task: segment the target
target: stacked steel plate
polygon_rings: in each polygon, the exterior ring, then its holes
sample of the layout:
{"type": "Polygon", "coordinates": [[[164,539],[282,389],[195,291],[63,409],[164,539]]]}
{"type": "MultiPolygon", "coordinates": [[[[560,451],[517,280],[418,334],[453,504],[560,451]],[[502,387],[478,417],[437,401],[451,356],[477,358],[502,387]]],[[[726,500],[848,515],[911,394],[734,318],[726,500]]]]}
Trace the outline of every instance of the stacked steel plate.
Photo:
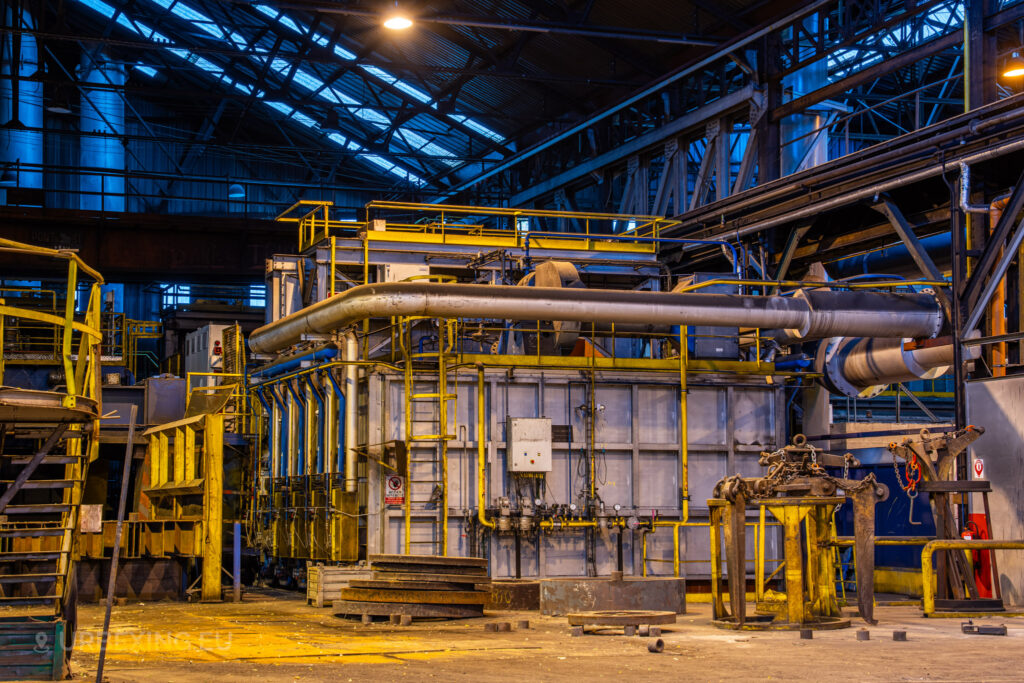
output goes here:
{"type": "Polygon", "coordinates": [[[484,605],[490,595],[490,579],[487,574],[487,560],[483,558],[409,555],[371,555],[369,559],[373,578],[368,580],[351,580],[347,588],[341,589],[341,599],[333,601],[334,611],[340,615],[362,615],[377,616],[406,615],[423,618],[461,618],[482,616],[484,605]]]}

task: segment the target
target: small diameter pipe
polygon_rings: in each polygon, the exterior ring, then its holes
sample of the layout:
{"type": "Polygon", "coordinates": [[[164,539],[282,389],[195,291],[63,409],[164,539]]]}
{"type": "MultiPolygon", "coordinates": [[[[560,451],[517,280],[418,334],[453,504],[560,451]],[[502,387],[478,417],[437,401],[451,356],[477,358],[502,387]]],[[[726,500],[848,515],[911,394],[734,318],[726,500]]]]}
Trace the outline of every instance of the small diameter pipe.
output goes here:
{"type": "Polygon", "coordinates": [[[742,276],[742,263],[734,245],[724,240],[713,240],[689,238],[656,238],[633,236],[617,234],[592,234],[561,232],[535,232],[531,231],[525,233],[524,240],[525,261],[530,264],[530,243],[531,237],[573,239],[589,239],[606,241],[622,241],[642,243],[667,243],[701,245],[717,245],[731,252],[733,268],[737,276],[742,276]]]}
{"type": "MultiPolygon", "coordinates": [[[[1005,306],[1007,289],[1005,275],[994,292],[988,313],[989,323],[989,335],[996,337],[1007,333],[1007,322],[1005,312],[1005,306]]],[[[1006,375],[1007,355],[1007,342],[999,342],[991,345],[991,370],[993,377],[1002,377],[1006,375]]],[[[989,210],[989,233],[994,232],[1010,200],[1010,194],[998,197],[992,201],[989,210]]],[[[1001,260],[1004,252],[1000,248],[999,259],[1001,260]]]]}
{"type": "Polygon", "coordinates": [[[970,186],[970,166],[964,162],[959,162],[960,176],[960,196],[959,201],[960,209],[966,213],[990,213],[990,206],[983,204],[972,204],[969,202],[970,186]]]}
{"type": "Polygon", "coordinates": [[[478,517],[480,524],[491,529],[495,529],[495,521],[487,519],[486,508],[486,491],[487,487],[486,466],[486,449],[485,445],[486,427],[485,410],[486,406],[485,395],[485,370],[483,364],[477,364],[477,419],[478,471],[478,517]]]}
{"type": "Polygon", "coordinates": [[[345,491],[351,493],[356,492],[357,488],[357,415],[358,403],[357,396],[358,368],[354,363],[358,356],[358,343],[354,332],[349,332],[344,337],[344,347],[343,359],[348,362],[344,367],[344,379],[345,401],[344,414],[345,436],[345,491]]]}

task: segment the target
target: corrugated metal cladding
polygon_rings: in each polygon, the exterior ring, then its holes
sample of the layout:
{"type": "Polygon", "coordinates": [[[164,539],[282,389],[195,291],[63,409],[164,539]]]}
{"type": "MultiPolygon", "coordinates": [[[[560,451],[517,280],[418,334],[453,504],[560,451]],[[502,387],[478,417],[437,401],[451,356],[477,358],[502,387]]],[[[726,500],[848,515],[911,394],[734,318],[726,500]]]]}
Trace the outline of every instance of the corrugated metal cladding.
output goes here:
{"type": "MultiPolygon", "coordinates": [[[[619,503],[624,512],[650,515],[655,509],[663,519],[680,518],[680,441],[678,377],[653,373],[625,373],[601,379],[595,383],[597,476],[599,494],[608,509],[619,503]]],[[[486,391],[488,506],[500,495],[515,495],[515,485],[504,461],[507,417],[548,417],[554,425],[571,425],[573,442],[553,443],[553,471],[546,476],[545,504],[580,503],[578,495],[585,482],[579,470],[588,450],[586,414],[579,409],[588,403],[589,382],[577,371],[517,371],[513,373],[487,374],[486,391]]],[[[783,441],[781,391],[766,385],[722,385],[690,383],[687,402],[691,521],[707,520],[707,501],[716,482],[727,474],[762,475],[757,461],[761,450],[773,450],[783,441]]],[[[457,383],[457,411],[450,428],[457,439],[449,443],[449,554],[464,555],[469,551],[466,518],[477,502],[477,386],[475,376],[470,373],[457,383]]],[[[587,574],[584,532],[556,531],[522,538],[521,570],[524,576],[578,576],[587,574]]],[[[403,379],[398,373],[382,372],[370,376],[366,406],[359,407],[368,444],[404,439],[403,379]]],[[[383,478],[387,472],[369,460],[367,472],[367,552],[402,553],[404,528],[403,508],[383,505],[383,478]]],[[[710,575],[708,528],[694,527],[681,530],[682,573],[691,577],[710,575]]],[[[672,529],[660,528],[648,537],[648,575],[672,574],[672,529]]],[[[513,536],[493,533],[490,550],[492,577],[514,576],[513,536]]],[[[596,563],[599,574],[616,568],[615,534],[597,534],[596,563]]],[[[624,568],[629,574],[641,572],[640,532],[624,532],[624,568]]],[[[434,459],[430,451],[422,447],[410,453],[414,480],[440,480],[433,464],[412,461],[434,459]]],[[[438,531],[432,524],[413,524],[412,541],[431,541],[438,531]]],[[[436,407],[420,405],[412,419],[428,421],[436,417],[436,407]]],[[[416,391],[436,391],[426,383],[416,391]]]]}

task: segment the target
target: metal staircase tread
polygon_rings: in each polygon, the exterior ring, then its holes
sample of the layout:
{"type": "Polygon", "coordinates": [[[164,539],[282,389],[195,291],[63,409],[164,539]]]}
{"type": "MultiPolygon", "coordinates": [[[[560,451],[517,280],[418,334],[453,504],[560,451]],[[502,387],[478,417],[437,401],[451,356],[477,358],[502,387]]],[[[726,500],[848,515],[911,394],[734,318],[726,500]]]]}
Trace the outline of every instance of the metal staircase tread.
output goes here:
{"type": "Polygon", "coordinates": [[[0,576],[0,584],[21,583],[32,583],[55,582],[58,578],[58,574],[54,573],[31,573],[29,574],[22,574],[4,575],[0,576]]]}
{"type": "Polygon", "coordinates": [[[47,551],[33,552],[29,551],[23,552],[14,552],[6,553],[0,552],[0,563],[7,562],[30,561],[38,562],[59,560],[60,556],[68,552],[62,550],[60,551],[47,551]]]}
{"type": "Polygon", "coordinates": [[[63,536],[67,529],[62,528],[52,528],[48,527],[42,528],[0,529],[0,538],[25,538],[43,536],[63,536]]]}
{"type": "Polygon", "coordinates": [[[4,510],[4,514],[8,515],[15,514],[51,514],[69,512],[74,507],[70,504],[56,503],[50,504],[26,504],[8,505],[4,510]]]}
{"type": "MultiPolygon", "coordinates": [[[[32,480],[30,479],[23,484],[21,488],[25,490],[30,489],[47,489],[70,488],[74,487],[78,483],[73,480],[58,479],[48,480],[32,480]]],[[[0,480],[0,484],[12,484],[14,480],[0,480]]]]}

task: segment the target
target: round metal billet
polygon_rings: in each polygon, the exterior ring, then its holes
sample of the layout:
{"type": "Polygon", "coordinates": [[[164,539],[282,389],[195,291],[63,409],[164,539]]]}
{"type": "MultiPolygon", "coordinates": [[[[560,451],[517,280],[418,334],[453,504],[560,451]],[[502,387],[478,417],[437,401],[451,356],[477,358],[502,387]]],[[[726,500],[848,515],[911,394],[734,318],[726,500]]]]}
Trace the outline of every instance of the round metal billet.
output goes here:
{"type": "Polygon", "coordinates": [[[518,620],[516,628],[520,630],[530,629],[530,622],[527,620],[518,620]]]}
{"type": "Polygon", "coordinates": [[[639,625],[637,634],[641,637],[648,637],[650,634],[650,625],[639,625]]]}
{"type": "Polygon", "coordinates": [[[813,639],[813,629],[801,629],[799,633],[800,633],[800,639],[809,639],[807,640],[813,639]]]}
{"type": "Polygon", "coordinates": [[[893,631],[893,641],[906,642],[907,640],[907,635],[906,631],[893,631]]]}
{"type": "Polygon", "coordinates": [[[361,620],[362,624],[366,625],[371,624],[373,620],[371,615],[367,614],[362,614],[361,616],[361,620]]]}
{"type": "Polygon", "coordinates": [[[498,628],[498,623],[490,622],[485,624],[484,623],[485,632],[497,632],[498,628]]]}
{"type": "Polygon", "coordinates": [[[401,620],[401,615],[397,614],[389,615],[389,623],[392,625],[399,625],[401,620]]]}
{"type": "Polygon", "coordinates": [[[637,631],[637,627],[634,625],[623,625],[623,632],[625,636],[634,636],[637,631]]]}
{"type": "Polygon", "coordinates": [[[571,613],[567,615],[568,623],[574,626],[592,625],[607,626],[620,626],[645,624],[650,625],[675,624],[677,616],[675,612],[665,611],[631,610],[604,610],[596,611],[571,613]]]}
{"type": "Polygon", "coordinates": [[[500,632],[508,632],[512,631],[510,622],[501,622],[497,624],[497,630],[500,632]]]}
{"type": "Polygon", "coordinates": [[[866,629],[861,629],[856,632],[856,639],[859,641],[866,641],[870,640],[870,632],[866,629]]]}
{"type": "Polygon", "coordinates": [[[400,626],[410,626],[412,623],[412,615],[404,614],[400,616],[400,626]]]}
{"type": "Polygon", "coordinates": [[[654,653],[660,653],[664,651],[664,641],[659,638],[648,640],[647,648],[649,652],[654,653]]]}
{"type": "Polygon", "coordinates": [[[575,637],[584,636],[584,631],[583,626],[573,626],[570,632],[571,636],[575,637]]]}
{"type": "Polygon", "coordinates": [[[656,626],[649,626],[649,637],[659,638],[662,634],[661,628],[656,626]]]}

